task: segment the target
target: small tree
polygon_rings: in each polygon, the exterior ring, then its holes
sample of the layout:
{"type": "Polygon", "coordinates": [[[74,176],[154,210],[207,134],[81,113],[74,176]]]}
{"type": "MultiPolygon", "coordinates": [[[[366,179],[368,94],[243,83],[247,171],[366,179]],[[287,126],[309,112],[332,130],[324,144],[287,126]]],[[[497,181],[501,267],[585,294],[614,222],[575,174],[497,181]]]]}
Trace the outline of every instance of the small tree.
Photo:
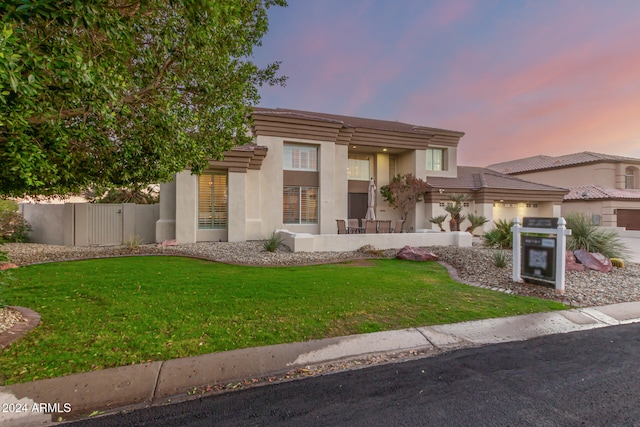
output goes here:
{"type": "Polygon", "coordinates": [[[474,229],[483,225],[489,221],[487,218],[481,215],[475,215],[471,213],[470,212],[467,216],[467,220],[471,223],[470,224],[465,231],[470,233],[473,234],[474,229]]]}
{"type": "Polygon", "coordinates": [[[422,201],[424,197],[424,193],[428,192],[429,186],[425,181],[410,174],[398,175],[394,177],[389,185],[382,186],[380,190],[382,196],[390,205],[402,213],[402,219],[406,220],[409,212],[415,208],[416,203],[422,201]]]}
{"type": "Polygon", "coordinates": [[[429,218],[429,222],[438,225],[441,232],[444,232],[445,230],[442,225],[446,219],[447,218],[447,214],[443,214],[435,217],[429,218]]]}
{"type": "Polygon", "coordinates": [[[460,214],[463,208],[463,202],[470,199],[470,195],[466,193],[452,193],[449,195],[449,199],[452,203],[446,205],[445,210],[451,215],[450,224],[450,231],[460,231],[460,225],[466,218],[466,216],[460,214]]]}

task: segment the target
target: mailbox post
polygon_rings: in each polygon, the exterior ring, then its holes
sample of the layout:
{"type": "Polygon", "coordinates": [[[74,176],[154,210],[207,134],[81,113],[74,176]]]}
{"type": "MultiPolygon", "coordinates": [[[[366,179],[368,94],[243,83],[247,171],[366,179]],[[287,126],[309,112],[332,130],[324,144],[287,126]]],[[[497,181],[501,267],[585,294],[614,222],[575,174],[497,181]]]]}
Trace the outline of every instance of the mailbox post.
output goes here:
{"type": "Polygon", "coordinates": [[[571,230],[567,230],[564,218],[524,218],[524,227],[520,226],[519,218],[514,218],[514,225],[511,229],[513,233],[513,250],[512,254],[513,270],[513,282],[522,282],[523,277],[553,283],[557,292],[564,294],[565,290],[566,244],[566,236],[571,234],[571,230]],[[552,237],[543,237],[522,235],[522,233],[531,233],[556,235],[552,237]]]}

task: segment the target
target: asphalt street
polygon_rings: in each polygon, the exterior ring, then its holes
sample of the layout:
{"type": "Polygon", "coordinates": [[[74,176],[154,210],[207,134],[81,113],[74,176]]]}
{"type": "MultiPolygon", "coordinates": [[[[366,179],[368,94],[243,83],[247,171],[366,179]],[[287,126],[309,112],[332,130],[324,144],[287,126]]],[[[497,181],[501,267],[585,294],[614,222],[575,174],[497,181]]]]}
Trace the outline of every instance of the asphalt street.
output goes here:
{"type": "Polygon", "coordinates": [[[455,426],[640,426],[640,323],[542,337],[529,340],[462,349],[438,356],[320,376],[203,397],[181,403],[154,407],[87,419],[72,423],[73,427],[88,426],[232,426],[259,425],[295,426],[306,425],[330,426],[416,425],[455,426]]]}

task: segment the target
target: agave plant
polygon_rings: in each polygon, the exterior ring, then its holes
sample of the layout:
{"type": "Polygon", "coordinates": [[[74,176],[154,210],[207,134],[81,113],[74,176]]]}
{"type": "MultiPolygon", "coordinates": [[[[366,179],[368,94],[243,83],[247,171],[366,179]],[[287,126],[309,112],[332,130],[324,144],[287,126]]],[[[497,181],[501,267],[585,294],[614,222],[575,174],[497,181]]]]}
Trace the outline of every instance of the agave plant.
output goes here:
{"type": "Polygon", "coordinates": [[[572,233],[567,239],[567,250],[573,250],[582,249],[591,252],[598,252],[608,258],[617,258],[626,259],[628,255],[629,249],[619,238],[616,233],[612,230],[603,229],[594,224],[591,218],[581,212],[570,212],[565,217],[567,229],[571,229],[572,233]]]}

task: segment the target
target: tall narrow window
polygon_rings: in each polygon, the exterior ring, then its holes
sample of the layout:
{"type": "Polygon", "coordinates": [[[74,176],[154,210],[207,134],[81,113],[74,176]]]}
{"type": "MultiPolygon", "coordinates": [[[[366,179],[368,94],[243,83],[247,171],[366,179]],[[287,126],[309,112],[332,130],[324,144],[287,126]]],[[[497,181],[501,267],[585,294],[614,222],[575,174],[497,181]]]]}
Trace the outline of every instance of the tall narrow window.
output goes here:
{"type": "Polygon", "coordinates": [[[432,171],[440,171],[445,170],[444,164],[445,156],[445,150],[437,148],[428,148],[426,151],[427,156],[427,160],[426,169],[432,171]]]}
{"type": "Polygon", "coordinates": [[[310,145],[288,144],[284,144],[284,157],[283,161],[284,165],[284,170],[311,171],[318,171],[318,150],[317,146],[310,145]]]}
{"type": "Polygon", "coordinates": [[[351,180],[369,181],[370,177],[370,158],[367,156],[349,156],[348,161],[348,169],[347,171],[348,179],[351,180]]]}
{"type": "Polygon", "coordinates": [[[198,203],[199,216],[198,217],[198,227],[201,229],[218,229],[227,227],[227,208],[228,204],[227,191],[227,174],[223,172],[214,172],[200,175],[199,180],[198,203]]]}
{"type": "Polygon", "coordinates": [[[635,189],[636,182],[636,178],[635,175],[636,169],[631,167],[627,167],[625,171],[625,189],[635,189]]]}
{"type": "Polygon", "coordinates": [[[318,208],[317,204],[318,188],[309,187],[285,186],[283,190],[283,224],[318,224],[318,208]]]}

